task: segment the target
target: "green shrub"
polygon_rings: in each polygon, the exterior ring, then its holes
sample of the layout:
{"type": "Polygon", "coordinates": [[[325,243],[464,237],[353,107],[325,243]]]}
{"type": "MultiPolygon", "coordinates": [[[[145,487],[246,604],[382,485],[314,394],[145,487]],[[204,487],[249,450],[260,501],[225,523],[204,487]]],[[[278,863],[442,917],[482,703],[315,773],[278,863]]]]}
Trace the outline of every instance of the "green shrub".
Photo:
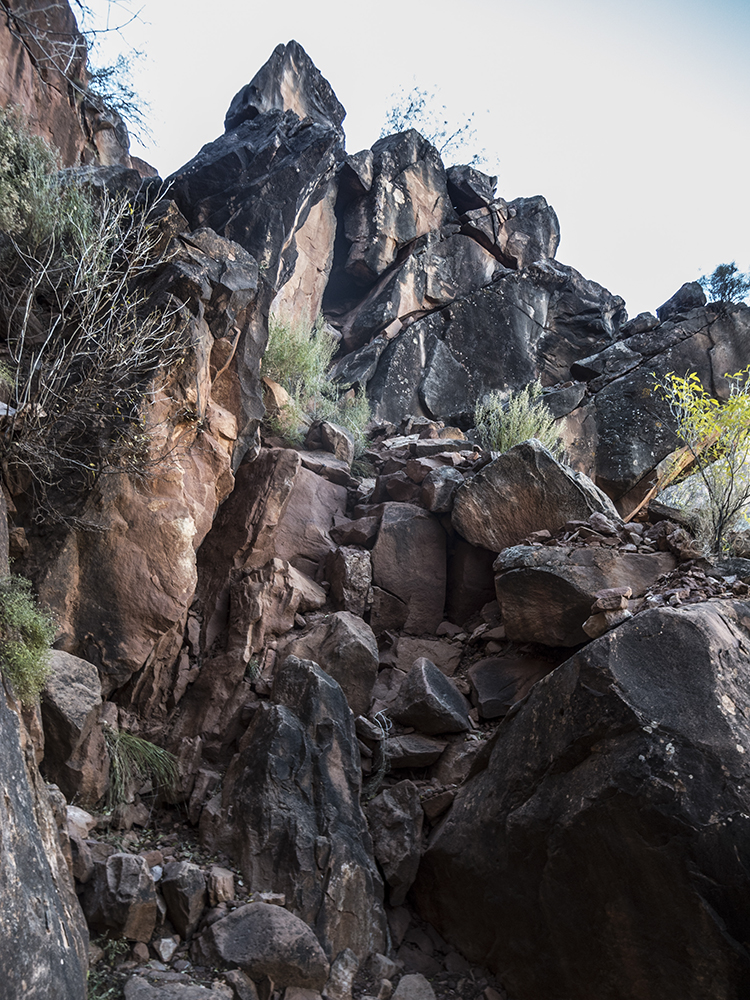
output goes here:
{"type": "Polygon", "coordinates": [[[5,576],[0,579],[0,667],[5,678],[10,682],[15,694],[23,705],[32,705],[43,689],[50,672],[49,659],[50,646],[54,639],[56,628],[52,613],[39,607],[31,591],[31,582],[20,576],[5,576]]]}
{"type": "Polygon", "coordinates": [[[110,784],[107,797],[108,804],[113,807],[128,800],[135,786],[151,779],[156,787],[172,787],[179,776],[177,758],[168,751],[143,738],[105,724],[104,733],[111,764],[110,769],[110,784]]]}
{"type": "Polygon", "coordinates": [[[345,392],[345,388],[331,381],[328,374],[332,359],[337,349],[337,342],[326,330],[320,317],[311,331],[302,326],[290,324],[272,315],[269,321],[269,338],[262,364],[262,374],[276,381],[289,393],[290,401],[278,415],[269,420],[270,429],[295,445],[300,443],[306,416],[330,421],[345,427],[354,437],[356,455],[362,454],[365,446],[365,428],[371,415],[365,390],[345,392]]]}
{"type": "Polygon", "coordinates": [[[563,449],[559,432],[556,428],[554,419],[542,400],[542,384],[537,380],[515,393],[508,395],[496,390],[489,393],[475,407],[474,421],[482,444],[489,450],[501,453],[530,438],[537,438],[557,459],[562,455],[563,449]]]}

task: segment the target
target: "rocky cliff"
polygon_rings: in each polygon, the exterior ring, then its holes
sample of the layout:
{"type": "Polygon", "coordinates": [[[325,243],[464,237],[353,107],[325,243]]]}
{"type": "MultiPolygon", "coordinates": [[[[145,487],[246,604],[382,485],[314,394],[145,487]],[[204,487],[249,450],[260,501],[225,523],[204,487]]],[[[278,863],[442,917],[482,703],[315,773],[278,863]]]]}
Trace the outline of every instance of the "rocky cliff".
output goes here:
{"type": "MultiPolygon", "coordinates": [[[[539,194],[509,201],[497,194],[497,179],[465,166],[446,169],[433,145],[413,130],[381,139],[369,150],[346,152],[341,103],[300,45],[290,41],[231,101],[222,134],[170,178],[166,197],[152,180],[139,190],[127,163],[86,171],[86,182],[128,193],[137,211],[148,191],[163,253],[142,279],[151,301],[179,302],[187,350],[140,412],[150,474],[106,465],[62,522],[40,520],[19,481],[10,499],[11,553],[58,618],[52,670],[37,711],[24,713],[44,775],[58,786],[58,818],[77,901],[38,806],[8,807],[18,829],[43,832],[29,879],[10,879],[4,936],[31,892],[51,914],[46,972],[47,995],[81,996],[83,914],[96,943],[90,954],[128,997],[326,998],[463,996],[467,1000],[738,998],[747,996],[750,844],[745,758],[750,564],[706,560],[684,523],[653,506],[630,521],[677,442],[669,409],[651,390],[655,374],[693,370],[720,400],[730,391],[725,375],[750,364],[750,309],[706,301],[700,288],[687,284],[654,314],[628,319],[623,300],[556,259],[560,228],[554,209],[539,194]],[[330,379],[367,395],[372,412],[364,455],[354,464],[354,441],[330,419],[307,419],[304,442],[290,447],[264,418],[278,388],[260,379],[270,320],[310,328],[320,313],[338,345],[330,379]],[[493,390],[507,395],[538,379],[567,451],[566,465],[533,438],[497,455],[484,449],[473,425],[475,406],[493,390]],[[148,768],[122,784],[115,737],[125,732],[173,753],[176,772],[160,783],[148,768]],[[112,942],[126,942],[117,971],[112,942]]],[[[22,776],[17,715],[8,714],[7,786],[22,776]]],[[[24,956],[36,950],[31,930],[5,969],[7,982],[29,981],[24,956]]],[[[30,787],[45,795],[26,753],[30,787]]]]}

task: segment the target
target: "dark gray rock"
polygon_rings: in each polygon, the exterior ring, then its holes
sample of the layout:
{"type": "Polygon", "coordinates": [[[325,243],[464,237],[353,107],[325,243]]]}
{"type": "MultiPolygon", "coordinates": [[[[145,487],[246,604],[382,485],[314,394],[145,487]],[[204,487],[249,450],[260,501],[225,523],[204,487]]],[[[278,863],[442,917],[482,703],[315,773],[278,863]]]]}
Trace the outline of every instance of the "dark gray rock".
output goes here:
{"type": "Polygon", "coordinates": [[[520,273],[502,272],[493,283],[415,321],[383,350],[367,388],[376,418],[399,423],[406,413],[448,419],[463,414],[470,420],[477,402],[493,389],[520,389],[538,377],[547,385],[569,380],[571,362],[605,348],[615,340],[624,312],[624,301],[560,263],[548,261],[531,266],[520,273]]]}
{"type": "Polygon", "coordinates": [[[201,868],[197,865],[187,862],[173,862],[166,865],[159,885],[167,907],[167,914],[175,929],[184,940],[190,938],[197,927],[208,899],[205,876],[201,868]]]}
{"type": "Polygon", "coordinates": [[[246,121],[250,121],[271,110],[292,111],[301,119],[308,118],[319,124],[339,128],[347,113],[336,97],[329,83],[322,75],[299,43],[292,40],[286,44],[278,44],[270,58],[247,85],[235,95],[225,116],[225,129],[230,132],[246,121]]]}
{"type": "Polygon", "coordinates": [[[470,727],[468,715],[469,705],[450,679],[434,663],[422,657],[416,660],[403,683],[391,711],[395,720],[430,735],[467,731],[470,727]]]}
{"type": "Polygon", "coordinates": [[[517,1000],[537,1000],[541,996],[597,1000],[630,1000],[634,997],[703,1000],[710,996],[743,998],[750,975],[750,960],[746,947],[750,885],[749,705],[750,675],[745,649],[750,641],[748,604],[729,601],[645,612],[585,648],[536,685],[518,712],[502,724],[479,772],[458,792],[451,811],[435,834],[420,867],[415,889],[420,913],[472,961],[487,963],[517,1000]]]}
{"type": "Polygon", "coordinates": [[[238,243],[256,259],[264,270],[264,278],[276,288],[282,287],[294,270],[298,253],[294,236],[301,228],[314,205],[326,196],[335,179],[336,165],[342,154],[342,133],[335,127],[300,120],[294,112],[273,110],[239,125],[230,132],[208,144],[188,163],[169,178],[171,195],[193,228],[207,227],[238,243]]]}
{"type": "Polygon", "coordinates": [[[422,505],[432,513],[448,513],[452,508],[456,492],[464,481],[464,476],[459,470],[453,467],[446,466],[430,471],[423,481],[420,497],[422,505]]]}
{"type": "Polygon", "coordinates": [[[426,767],[436,762],[444,751],[447,744],[445,742],[417,734],[410,734],[390,738],[386,741],[385,750],[390,768],[395,769],[401,768],[426,767]]]}
{"type": "Polygon", "coordinates": [[[527,694],[534,684],[554,668],[555,663],[530,656],[507,655],[489,657],[477,661],[469,667],[467,674],[472,686],[472,700],[478,709],[480,717],[485,720],[504,717],[513,705],[527,694]]]}
{"type": "Polygon", "coordinates": [[[267,977],[278,987],[294,987],[321,991],[328,977],[329,963],[314,933],[301,919],[282,907],[261,902],[241,906],[212,924],[205,930],[196,944],[197,953],[202,960],[216,956],[220,962],[244,970],[255,982],[267,977]]]}
{"type": "Polygon", "coordinates": [[[0,866],[0,983],[0,994],[10,1000],[86,1000],[86,984],[88,933],[61,848],[49,794],[37,768],[33,746],[6,693],[0,699],[0,766],[4,801],[0,809],[0,842],[2,846],[2,862],[0,866]]]}
{"type": "Polygon", "coordinates": [[[534,531],[544,529],[554,532],[570,520],[585,520],[593,511],[598,511],[619,522],[619,517],[610,499],[585,476],[558,462],[539,441],[532,439],[515,446],[495,459],[462,485],[456,493],[451,519],[454,528],[468,541],[475,545],[497,552],[520,541],[534,531]]]}
{"type": "Polygon", "coordinates": [[[421,854],[422,829],[424,816],[418,788],[413,782],[405,780],[387,788],[368,803],[365,809],[374,846],[374,853],[389,888],[389,902],[392,907],[402,905],[416,876],[421,854]]]}
{"type": "Polygon", "coordinates": [[[694,309],[706,305],[706,297],[702,287],[698,281],[683,284],[676,293],[656,310],[659,321],[672,320],[694,309]]]}
{"type": "Polygon", "coordinates": [[[494,200],[497,177],[485,174],[469,165],[459,165],[450,167],[446,171],[448,191],[453,205],[459,214],[489,205],[494,200]]]}
{"type": "Polygon", "coordinates": [[[395,259],[399,249],[419,237],[439,228],[454,216],[447,191],[445,170],[437,150],[414,129],[380,139],[373,147],[373,182],[369,192],[350,203],[345,212],[344,231],[350,245],[345,269],[348,274],[365,286],[371,285],[395,259]]]}
{"type": "Polygon", "coordinates": [[[221,793],[204,809],[200,825],[201,839],[212,850],[222,850],[237,862],[248,885],[259,891],[284,892],[289,907],[313,928],[329,957],[349,946],[360,958],[385,947],[385,919],[382,908],[382,884],[371,856],[371,842],[359,802],[361,771],[353,718],[341,687],[315,664],[290,657],[275,672],[272,695],[277,704],[260,704],[224,779],[221,793]]]}
{"type": "Polygon", "coordinates": [[[90,929],[96,933],[109,932],[115,936],[121,936],[133,941],[148,942],[155,928],[157,917],[157,904],[155,886],[148,866],[143,857],[125,853],[115,853],[100,861],[94,858],[94,871],[83,892],[81,902],[90,929]]]}
{"type": "Polygon", "coordinates": [[[660,320],[651,313],[645,312],[639,314],[622,325],[620,332],[622,337],[628,337],[640,334],[648,333],[658,327],[660,320]]]}

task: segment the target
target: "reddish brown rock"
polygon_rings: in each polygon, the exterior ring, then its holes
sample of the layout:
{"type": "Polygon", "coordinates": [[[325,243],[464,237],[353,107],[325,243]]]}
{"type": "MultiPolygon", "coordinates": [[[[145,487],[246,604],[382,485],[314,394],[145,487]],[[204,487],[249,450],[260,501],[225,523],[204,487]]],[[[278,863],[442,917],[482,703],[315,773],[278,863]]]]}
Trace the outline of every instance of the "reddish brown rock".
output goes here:
{"type": "Polygon", "coordinates": [[[585,547],[580,548],[516,546],[503,551],[495,562],[497,596],[507,637],[517,642],[537,642],[551,646],[574,646],[589,640],[582,624],[590,617],[592,605],[599,591],[614,587],[630,587],[634,595],[640,596],[663,574],[673,569],[676,564],[676,558],[667,552],[648,554],[622,552],[616,549],[585,547]]]}
{"type": "Polygon", "coordinates": [[[46,775],[60,787],[68,800],[77,802],[85,807],[91,807],[102,797],[108,785],[109,760],[100,721],[102,702],[98,671],[93,664],[59,650],[53,650],[50,655],[51,672],[42,695],[42,715],[45,732],[45,758],[42,766],[46,775]]]}
{"type": "Polygon", "coordinates": [[[330,597],[335,608],[363,617],[370,602],[372,577],[372,564],[369,551],[351,546],[341,546],[328,556],[326,564],[326,578],[331,584],[330,597]]]}
{"type": "Polygon", "coordinates": [[[85,888],[81,901],[89,926],[93,931],[101,933],[107,931],[134,941],[148,942],[155,928],[157,916],[157,903],[154,883],[145,860],[139,856],[123,853],[113,853],[103,862],[94,862],[94,873],[85,888]]]}
{"type": "Polygon", "coordinates": [[[372,553],[374,584],[403,601],[409,607],[404,629],[411,634],[433,633],[443,618],[445,599],[446,575],[446,538],[444,530],[436,519],[422,509],[406,504],[386,503],[384,507],[379,535],[372,553]]]}
{"type": "Polygon", "coordinates": [[[476,662],[468,669],[468,676],[472,686],[472,701],[477,708],[481,719],[493,719],[502,717],[507,714],[511,706],[525,696],[534,684],[554,668],[555,662],[511,654],[510,655],[489,657],[476,662]]]}
{"type": "Polygon", "coordinates": [[[451,519],[454,527],[468,542],[496,552],[519,543],[531,532],[543,529],[554,531],[572,519],[584,520],[594,511],[601,511],[618,522],[618,515],[609,498],[586,477],[562,465],[537,441],[533,439],[514,447],[493,461],[457,490],[451,519]]]}

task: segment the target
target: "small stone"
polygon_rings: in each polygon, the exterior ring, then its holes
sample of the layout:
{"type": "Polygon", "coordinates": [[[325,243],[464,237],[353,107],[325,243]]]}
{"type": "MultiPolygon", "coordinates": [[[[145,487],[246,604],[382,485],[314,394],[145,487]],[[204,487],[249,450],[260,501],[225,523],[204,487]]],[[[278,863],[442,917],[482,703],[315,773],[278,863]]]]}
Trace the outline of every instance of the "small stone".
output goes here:
{"type": "Polygon", "coordinates": [[[221,902],[233,900],[235,896],[234,876],[232,872],[227,869],[217,865],[213,865],[207,874],[206,881],[209,899],[209,905],[213,907],[217,906],[221,902]]]}
{"type": "Polygon", "coordinates": [[[133,958],[138,962],[142,964],[148,961],[150,956],[148,945],[142,942],[138,942],[133,945],[132,950],[133,958]]]}
{"type": "Polygon", "coordinates": [[[162,962],[169,963],[174,955],[179,945],[179,939],[172,937],[167,937],[156,940],[152,945],[154,950],[162,962]]]}

